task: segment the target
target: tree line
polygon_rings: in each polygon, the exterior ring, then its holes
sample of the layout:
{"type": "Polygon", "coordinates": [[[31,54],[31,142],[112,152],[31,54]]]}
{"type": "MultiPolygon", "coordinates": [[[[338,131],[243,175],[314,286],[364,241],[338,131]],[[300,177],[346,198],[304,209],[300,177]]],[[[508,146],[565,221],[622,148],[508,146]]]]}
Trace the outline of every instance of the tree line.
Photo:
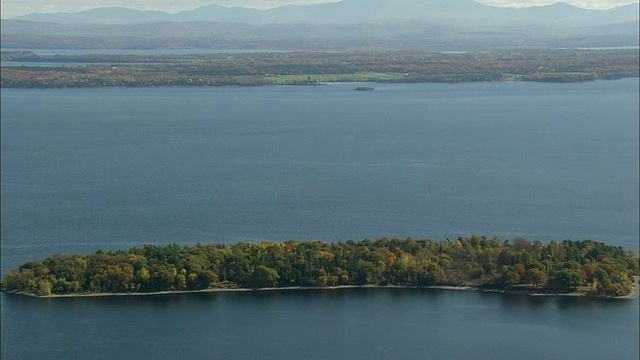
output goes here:
{"type": "Polygon", "coordinates": [[[100,251],[87,255],[55,255],[40,262],[30,261],[7,274],[2,285],[4,291],[29,293],[41,295],[83,293],[171,291],[231,287],[253,288],[302,286],[319,287],[346,285],[391,285],[410,286],[461,285],[554,292],[568,292],[579,291],[600,296],[617,296],[630,294],[633,284],[632,275],[639,275],[639,260],[633,251],[591,240],[542,243],[519,238],[502,242],[496,237],[491,239],[476,235],[470,237],[444,241],[387,239],[339,242],[332,244],[316,241],[298,241],[250,243],[242,242],[232,245],[199,245],[182,247],[174,243],[167,246],[146,245],[126,251],[104,252],[100,251]]]}

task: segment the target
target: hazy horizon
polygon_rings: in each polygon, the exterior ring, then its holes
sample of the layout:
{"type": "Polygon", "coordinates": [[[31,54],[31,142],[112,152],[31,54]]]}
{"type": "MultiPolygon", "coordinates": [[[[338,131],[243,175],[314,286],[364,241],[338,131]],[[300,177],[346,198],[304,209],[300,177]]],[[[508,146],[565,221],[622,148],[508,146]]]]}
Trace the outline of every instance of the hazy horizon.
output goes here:
{"type": "MultiPolygon", "coordinates": [[[[195,9],[202,6],[213,5],[219,5],[229,7],[239,6],[251,8],[265,9],[283,6],[288,4],[305,5],[334,2],[339,2],[335,0],[186,0],[179,3],[167,0],[98,0],[88,3],[71,0],[50,0],[47,5],[42,5],[39,0],[3,0],[1,4],[2,12],[2,19],[6,19],[36,13],[77,12],[104,7],[124,7],[139,10],[156,10],[171,13],[195,9]]],[[[618,0],[565,0],[564,2],[577,7],[589,9],[607,9],[619,6],[633,4],[640,1],[618,0]]],[[[550,5],[559,1],[553,0],[474,0],[477,2],[486,5],[505,7],[524,7],[550,5]]]]}

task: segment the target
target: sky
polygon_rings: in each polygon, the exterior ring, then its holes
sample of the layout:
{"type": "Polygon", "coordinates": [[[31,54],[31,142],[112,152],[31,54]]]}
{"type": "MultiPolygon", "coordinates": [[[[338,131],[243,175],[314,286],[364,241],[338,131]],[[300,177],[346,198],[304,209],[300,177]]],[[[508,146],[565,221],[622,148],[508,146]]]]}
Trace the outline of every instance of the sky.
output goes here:
{"type": "MultiPolygon", "coordinates": [[[[296,4],[301,5],[336,1],[338,0],[183,0],[179,1],[173,0],[95,0],[91,1],[81,0],[1,0],[2,18],[7,18],[34,13],[59,12],[75,12],[100,7],[119,6],[142,10],[160,10],[173,13],[185,10],[190,10],[202,6],[214,4],[226,6],[244,6],[264,9],[289,4],[296,4]]],[[[563,1],[582,8],[599,9],[604,9],[636,2],[640,0],[565,0],[563,1]]],[[[478,2],[489,5],[519,7],[527,6],[546,5],[557,2],[559,0],[475,0],[478,2]]]]}

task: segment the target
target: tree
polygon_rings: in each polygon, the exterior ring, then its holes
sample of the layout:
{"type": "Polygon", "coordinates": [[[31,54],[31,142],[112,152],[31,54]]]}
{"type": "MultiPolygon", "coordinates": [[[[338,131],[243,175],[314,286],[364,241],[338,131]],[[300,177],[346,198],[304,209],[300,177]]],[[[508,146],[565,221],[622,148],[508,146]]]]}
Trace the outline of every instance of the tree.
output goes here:
{"type": "Polygon", "coordinates": [[[280,278],[278,274],[275,270],[270,268],[263,265],[259,265],[253,272],[250,278],[250,286],[255,287],[272,287],[277,285],[280,278]]]}
{"type": "Polygon", "coordinates": [[[513,241],[513,243],[514,247],[518,250],[530,250],[531,248],[531,244],[529,241],[525,239],[520,237],[516,237],[513,241]]]}
{"type": "Polygon", "coordinates": [[[545,272],[537,268],[532,268],[528,270],[527,271],[525,275],[525,279],[533,284],[533,286],[537,288],[540,287],[545,286],[547,282],[547,276],[545,272]]]}
{"type": "Polygon", "coordinates": [[[52,289],[52,285],[49,281],[45,280],[40,280],[38,283],[38,295],[44,296],[49,295],[51,295],[52,289]]]}
{"type": "Polygon", "coordinates": [[[553,287],[559,290],[564,291],[574,291],[583,284],[582,275],[575,270],[564,269],[556,273],[553,283],[553,287]]]}

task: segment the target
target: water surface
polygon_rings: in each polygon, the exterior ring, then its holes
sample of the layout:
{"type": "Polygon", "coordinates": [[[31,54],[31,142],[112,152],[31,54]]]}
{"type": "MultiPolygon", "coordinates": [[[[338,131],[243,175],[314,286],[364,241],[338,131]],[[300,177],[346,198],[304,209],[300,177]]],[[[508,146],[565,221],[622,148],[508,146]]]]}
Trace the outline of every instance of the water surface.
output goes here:
{"type": "MultiPolygon", "coordinates": [[[[353,91],[357,84],[300,87],[2,90],[2,192],[1,197],[2,275],[30,259],[41,260],[55,253],[84,253],[174,242],[184,244],[296,239],[328,241],[385,237],[445,239],[477,233],[509,239],[520,236],[533,240],[594,239],[629,248],[638,248],[638,78],[617,81],[568,84],[505,83],[376,85],[376,92],[353,91]]],[[[543,298],[452,291],[354,289],[338,291],[299,291],[181,295],[135,298],[35,299],[1,295],[2,359],[145,358],[393,359],[402,358],[459,359],[638,359],[638,302],[601,299],[543,298]]]]}
{"type": "Polygon", "coordinates": [[[94,89],[2,90],[2,273],[32,258],[40,260],[55,253],[83,253],[153,244],[233,243],[239,241],[323,240],[329,242],[385,237],[442,239],[477,234],[513,239],[516,235],[532,240],[594,239],[629,248],[638,248],[638,79],[570,84],[507,83],[378,85],[374,92],[353,91],[358,84],[298,87],[94,89]]]}
{"type": "Polygon", "coordinates": [[[103,359],[174,359],[178,358],[201,359],[392,359],[415,358],[442,359],[638,359],[638,302],[573,298],[538,298],[469,292],[404,289],[351,289],[335,291],[301,291],[175,295],[137,298],[29,299],[2,295],[2,356],[8,359],[65,359],[80,358],[103,359]]]}

